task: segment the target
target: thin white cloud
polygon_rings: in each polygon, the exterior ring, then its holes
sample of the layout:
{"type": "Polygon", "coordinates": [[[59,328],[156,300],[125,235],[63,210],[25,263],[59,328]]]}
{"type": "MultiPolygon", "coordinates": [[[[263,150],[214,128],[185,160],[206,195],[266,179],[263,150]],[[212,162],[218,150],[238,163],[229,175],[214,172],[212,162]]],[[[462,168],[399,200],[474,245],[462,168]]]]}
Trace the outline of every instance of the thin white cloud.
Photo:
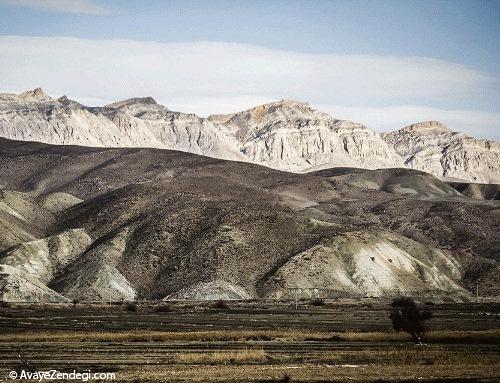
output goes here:
{"type": "Polygon", "coordinates": [[[325,110],[382,129],[398,128],[405,124],[423,119],[438,119],[444,115],[452,129],[467,129],[472,132],[485,130],[474,125],[475,117],[482,123],[493,123],[498,131],[498,114],[492,113],[458,111],[446,113],[442,109],[463,109],[452,105],[479,104],[488,97],[499,97],[498,78],[465,66],[441,60],[417,57],[306,54],[239,44],[200,42],[188,43],[164,43],[118,40],[91,40],[63,37],[40,37],[0,36],[0,91],[22,91],[39,86],[52,95],[66,94],[75,99],[117,100],[129,97],[151,96],[170,108],[204,115],[237,111],[267,101],[285,98],[307,101],[314,106],[324,106],[325,110]],[[439,105],[436,109],[420,107],[418,105],[439,105]],[[417,105],[416,107],[405,107],[399,105],[417,105]],[[334,105],[345,105],[341,110],[334,105]],[[449,104],[443,108],[443,99],[449,104]]]}
{"type": "Polygon", "coordinates": [[[111,10],[90,0],[0,0],[0,5],[22,7],[44,10],[45,11],[66,13],[98,15],[111,13],[111,10]]]}

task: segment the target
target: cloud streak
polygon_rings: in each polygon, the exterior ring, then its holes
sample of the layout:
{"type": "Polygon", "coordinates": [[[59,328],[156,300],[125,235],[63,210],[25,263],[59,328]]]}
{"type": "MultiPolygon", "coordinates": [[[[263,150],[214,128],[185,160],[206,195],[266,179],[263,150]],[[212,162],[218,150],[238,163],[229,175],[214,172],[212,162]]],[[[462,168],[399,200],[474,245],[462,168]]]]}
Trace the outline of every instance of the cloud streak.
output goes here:
{"type": "Polygon", "coordinates": [[[0,5],[9,6],[23,7],[36,9],[53,12],[80,14],[98,15],[111,13],[111,10],[107,8],[95,3],[90,0],[0,0],[0,5]]]}
{"type": "Polygon", "coordinates": [[[113,101],[129,97],[150,95],[171,108],[203,115],[236,111],[268,101],[285,98],[303,100],[341,117],[365,122],[368,126],[379,129],[398,128],[415,120],[444,118],[451,128],[490,136],[500,124],[499,114],[494,112],[468,111],[456,106],[480,104],[488,97],[499,95],[498,78],[462,65],[432,58],[353,55],[308,54],[277,50],[242,44],[204,42],[184,43],[162,43],[120,40],[91,40],[63,37],[39,37],[2,36],[0,40],[0,87],[2,91],[21,91],[41,85],[48,93],[56,95],[67,94],[71,97],[82,100],[93,98],[113,101]],[[484,129],[482,124],[492,124],[493,128],[484,129]],[[482,126],[477,128],[475,121],[482,126]]]}

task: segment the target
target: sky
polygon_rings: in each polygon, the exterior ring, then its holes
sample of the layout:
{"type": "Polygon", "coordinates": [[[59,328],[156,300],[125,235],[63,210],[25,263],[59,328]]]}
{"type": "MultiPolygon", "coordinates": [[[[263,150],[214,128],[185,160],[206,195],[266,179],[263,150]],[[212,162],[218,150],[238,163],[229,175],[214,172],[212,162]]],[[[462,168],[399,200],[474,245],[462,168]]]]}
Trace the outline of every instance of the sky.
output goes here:
{"type": "Polygon", "coordinates": [[[88,105],[101,105],[131,97],[151,96],[170,109],[203,115],[234,112],[275,100],[288,99],[303,101],[336,117],[360,122],[377,131],[390,131],[418,121],[439,119],[452,129],[480,137],[500,140],[500,1],[424,1],[313,1],[280,0],[266,1],[198,1],[40,0],[0,0],[0,92],[20,92],[40,86],[53,97],[64,95],[88,105]]]}

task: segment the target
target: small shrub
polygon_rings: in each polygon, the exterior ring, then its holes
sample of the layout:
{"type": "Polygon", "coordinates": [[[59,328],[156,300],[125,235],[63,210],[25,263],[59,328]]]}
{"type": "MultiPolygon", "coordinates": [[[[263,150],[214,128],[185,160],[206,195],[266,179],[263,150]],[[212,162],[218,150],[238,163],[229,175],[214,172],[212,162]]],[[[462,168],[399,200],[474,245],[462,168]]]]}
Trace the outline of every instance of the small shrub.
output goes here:
{"type": "Polygon", "coordinates": [[[394,330],[399,331],[404,331],[410,334],[415,342],[421,342],[425,329],[424,322],[432,318],[432,314],[427,307],[421,309],[412,298],[406,297],[401,297],[393,300],[391,304],[390,319],[391,319],[394,330]]]}
{"type": "Polygon", "coordinates": [[[315,306],[324,306],[325,304],[323,300],[324,299],[319,298],[315,298],[310,301],[310,305],[315,306]]]}
{"type": "Polygon", "coordinates": [[[81,302],[77,299],[73,299],[72,301],[73,307],[78,306],[76,305],[80,303],[81,302]]]}
{"type": "Polygon", "coordinates": [[[290,382],[291,379],[288,373],[286,371],[283,376],[277,381],[279,382],[286,383],[290,382]]]}
{"type": "Polygon", "coordinates": [[[138,307],[136,303],[134,302],[130,302],[126,304],[125,309],[127,311],[132,312],[136,312],[138,307]]]}
{"type": "Polygon", "coordinates": [[[214,308],[219,309],[227,309],[229,308],[227,304],[224,300],[217,300],[214,304],[214,308]]]}

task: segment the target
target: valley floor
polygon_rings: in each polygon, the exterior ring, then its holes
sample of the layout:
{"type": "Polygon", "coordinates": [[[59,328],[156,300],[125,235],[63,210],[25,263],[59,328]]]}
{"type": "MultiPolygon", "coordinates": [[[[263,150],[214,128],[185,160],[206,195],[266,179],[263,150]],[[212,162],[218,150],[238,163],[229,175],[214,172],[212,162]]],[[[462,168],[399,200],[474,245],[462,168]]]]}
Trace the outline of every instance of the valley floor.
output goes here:
{"type": "Polygon", "coordinates": [[[414,345],[405,334],[392,332],[388,315],[388,304],[368,301],[361,303],[317,302],[301,301],[295,306],[295,302],[228,302],[226,307],[212,303],[175,303],[104,305],[53,305],[25,306],[10,304],[0,309],[0,380],[8,380],[9,371],[33,370],[44,371],[55,369],[62,372],[115,372],[116,381],[211,382],[322,382],[445,381],[500,382],[500,304],[437,304],[430,306],[434,313],[424,345],[414,345]]]}

